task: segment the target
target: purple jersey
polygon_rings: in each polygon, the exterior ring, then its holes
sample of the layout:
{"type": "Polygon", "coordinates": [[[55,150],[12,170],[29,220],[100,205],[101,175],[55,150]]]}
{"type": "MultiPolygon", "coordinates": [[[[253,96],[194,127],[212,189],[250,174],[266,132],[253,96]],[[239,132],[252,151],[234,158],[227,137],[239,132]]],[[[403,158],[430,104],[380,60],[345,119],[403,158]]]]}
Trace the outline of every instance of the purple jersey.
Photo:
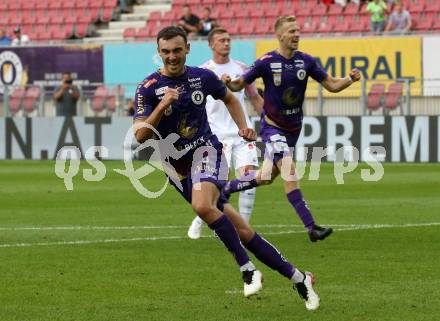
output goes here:
{"type": "Polygon", "coordinates": [[[276,51],[272,51],[259,58],[243,76],[245,80],[248,84],[252,83],[257,78],[262,77],[265,86],[264,93],[264,114],[274,121],[281,127],[289,131],[296,130],[302,126],[303,112],[302,107],[307,86],[308,77],[310,76],[316,81],[321,82],[327,78],[327,72],[318,64],[316,59],[309,55],[299,51],[296,51],[291,59],[287,59],[282,56],[276,51]]]}
{"type": "Polygon", "coordinates": [[[224,97],[226,93],[226,88],[223,82],[211,71],[200,68],[186,66],[185,73],[178,77],[168,77],[158,72],[151,74],[141,83],[137,87],[135,98],[135,111],[134,118],[148,117],[163,97],[167,88],[179,88],[179,99],[171,104],[165,111],[156,129],[164,139],[171,133],[177,133],[180,137],[175,144],[176,149],[181,150],[187,149],[189,151],[194,149],[199,145],[207,141],[213,135],[210,129],[205,108],[206,98],[209,94],[215,99],[220,99],[224,97]]]}

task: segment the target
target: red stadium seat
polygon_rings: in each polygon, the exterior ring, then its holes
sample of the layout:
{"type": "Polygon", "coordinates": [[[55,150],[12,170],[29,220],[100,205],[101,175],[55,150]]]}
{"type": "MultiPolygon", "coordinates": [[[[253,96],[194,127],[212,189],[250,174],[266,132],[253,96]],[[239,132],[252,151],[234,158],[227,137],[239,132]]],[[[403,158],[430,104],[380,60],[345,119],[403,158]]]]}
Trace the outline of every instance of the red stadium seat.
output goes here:
{"type": "Polygon", "coordinates": [[[317,32],[322,33],[329,33],[333,31],[333,24],[334,22],[329,18],[333,16],[331,16],[327,19],[324,19],[320,21],[317,27],[317,32]]]}
{"type": "Polygon", "coordinates": [[[126,38],[135,38],[136,36],[136,29],[134,28],[126,28],[123,33],[123,37],[126,38]]]}
{"type": "Polygon", "coordinates": [[[247,8],[242,8],[239,10],[235,12],[235,17],[238,18],[246,18],[250,17],[250,13],[251,11],[250,9],[246,7],[247,8]]]}
{"type": "Polygon", "coordinates": [[[370,90],[367,95],[367,107],[370,111],[379,109],[382,105],[383,103],[383,99],[385,92],[385,85],[383,84],[373,84],[370,89],[370,90]]]}
{"type": "Polygon", "coordinates": [[[136,30],[135,37],[138,38],[146,38],[150,37],[150,29],[152,29],[147,27],[143,27],[136,30]]]}
{"type": "Polygon", "coordinates": [[[104,110],[105,106],[105,102],[108,95],[108,91],[107,87],[103,86],[99,86],[95,91],[93,95],[92,100],[91,106],[93,111],[96,112],[100,112],[104,110]]]}
{"type": "Polygon", "coordinates": [[[426,2],[425,5],[425,11],[428,12],[432,12],[439,13],[440,11],[440,2],[437,0],[431,0],[433,1],[426,2]]]}
{"type": "Polygon", "coordinates": [[[343,13],[343,7],[341,5],[337,4],[333,4],[329,6],[328,11],[328,15],[334,15],[341,16],[343,13]]]}
{"type": "Polygon", "coordinates": [[[32,10],[36,8],[36,4],[34,0],[26,0],[28,1],[24,1],[22,5],[23,10],[32,10]]]}
{"type": "Polygon", "coordinates": [[[400,106],[401,106],[402,99],[403,95],[403,84],[401,83],[393,83],[389,85],[388,90],[385,95],[385,108],[388,110],[393,110],[400,106]]]}
{"type": "Polygon", "coordinates": [[[12,89],[11,93],[9,97],[9,110],[11,113],[15,113],[19,111],[21,108],[22,103],[25,92],[25,88],[19,87],[12,89]]]}
{"type": "Polygon", "coordinates": [[[26,91],[24,95],[23,103],[23,107],[24,111],[28,113],[32,112],[37,108],[40,96],[40,87],[36,86],[30,86],[26,91]]]}
{"type": "Polygon", "coordinates": [[[434,20],[432,27],[433,30],[438,31],[440,30],[440,19],[438,18],[434,20]]]}
{"type": "Polygon", "coordinates": [[[77,38],[83,38],[87,36],[88,30],[88,26],[90,25],[83,23],[79,23],[74,26],[75,32],[76,39],[77,38]]]}
{"type": "Polygon", "coordinates": [[[161,12],[159,11],[152,11],[149,16],[148,19],[148,21],[156,21],[161,19],[162,17],[161,12]]]}
{"type": "Polygon", "coordinates": [[[105,7],[102,11],[100,16],[100,20],[103,22],[108,22],[112,20],[113,16],[113,10],[115,10],[111,7],[105,7]]]}
{"type": "Polygon", "coordinates": [[[246,35],[250,35],[254,34],[256,27],[256,22],[255,20],[251,20],[243,19],[240,23],[240,34],[246,35]]]}
{"type": "Polygon", "coordinates": [[[413,14],[417,14],[422,12],[424,11],[424,7],[425,5],[423,1],[410,1],[408,6],[408,10],[413,14]]]}
{"type": "Polygon", "coordinates": [[[340,17],[336,17],[338,18],[336,21],[333,25],[333,30],[336,32],[341,33],[345,33],[350,32],[351,24],[352,22],[350,18],[346,18],[352,16],[345,16],[347,17],[342,16],[340,17]]]}
{"type": "Polygon", "coordinates": [[[75,7],[78,9],[84,9],[89,7],[89,3],[88,0],[79,0],[75,1],[75,7]]]}
{"type": "Polygon", "coordinates": [[[47,0],[39,0],[37,1],[36,2],[36,9],[47,9],[49,6],[49,1],[47,0]]]}
{"type": "Polygon", "coordinates": [[[107,97],[107,103],[106,101],[107,107],[107,109],[112,113],[116,111],[118,104],[118,99],[121,99],[121,97],[124,97],[125,91],[124,87],[120,85],[114,87],[109,93],[107,97]]]}
{"type": "Polygon", "coordinates": [[[418,31],[427,31],[431,30],[431,27],[433,23],[431,15],[422,15],[418,18],[420,19],[413,19],[413,22],[415,22],[413,25],[412,29],[418,31]]]}
{"type": "Polygon", "coordinates": [[[323,16],[327,14],[327,11],[328,7],[324,4],[319,4],[314,6],[310,13],[315,16],[323,16]]]}
{"type": "Polygon", "coordinates": [[[358,4],[351,2],[350,3],[349,2],[345,8],[344,13],[346,15],[354,15],[358,14],[360,6],[358,4]]]}

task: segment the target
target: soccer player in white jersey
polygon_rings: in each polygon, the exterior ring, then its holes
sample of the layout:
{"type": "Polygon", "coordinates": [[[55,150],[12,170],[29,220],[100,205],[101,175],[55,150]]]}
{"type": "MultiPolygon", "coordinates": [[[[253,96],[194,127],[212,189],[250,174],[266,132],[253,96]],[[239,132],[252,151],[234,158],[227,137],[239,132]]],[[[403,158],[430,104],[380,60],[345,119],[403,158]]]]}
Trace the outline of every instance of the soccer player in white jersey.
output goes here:
{"type": "MultiPolygon", "coordinates": [[[[209,124],[213,133],[217,136],[222,143],[224,147],[223,151],[226,157],[229,168],[234,168],[237,175],[242,176],[248,171],[256,169],[258,165],[258,157],[255,143],[246,141],[237,135],[238,130],[225,105],[221,100],[214,100],[210,95],[207,99],[206,108],[209,124]]],[[[230,58],[231,43],[231,39],[226,29],[222,28],[215,28],[208,35],[208,40],[209,46],[212,51],[212,58],[203,64],[201,67],[213,71],[219,78],[224,74],[232,75],[233,78],[239,77],[246,71],[247,67],[244,63],[230,58]]],[[[249,118],[245,102],[245,94],[254,107],[257,113],[261,114],[264,101],[258,93],[256,86],[252,83],[234,94],[240,102],[248,123],[248,127],[252,127],[249,118]]],[[[253,210],[255,198],[255,188],[239,192],[239,213],[248,223],[253,210]]],[[[203,222],[197,215],[188,230],[188,236],[192,239],[200,239],[203,222]]]]}

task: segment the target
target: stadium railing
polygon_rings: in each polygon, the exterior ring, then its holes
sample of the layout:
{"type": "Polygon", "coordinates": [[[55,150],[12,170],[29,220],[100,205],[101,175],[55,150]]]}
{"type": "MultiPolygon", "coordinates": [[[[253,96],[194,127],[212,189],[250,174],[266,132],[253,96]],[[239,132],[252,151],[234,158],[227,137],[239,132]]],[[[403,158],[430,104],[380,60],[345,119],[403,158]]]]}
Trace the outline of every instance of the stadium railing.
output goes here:
{"type": "MultiPolygon", "coordinates": [[[[309,83],[303,107],[305,116],[349,116],[372,115],[440,115],[440,79],[395,79],[383,81],[364,80],[337,94],[329,93],[319,85],[313,82],[309,83]],[[376,91],[380,87],[382,91],[376,91]]],[[[91,83],[77,85],[80,91],[80,98],[77,104],[77,115],[102,117],[111,116],[127,116],[129,107],[133,102],[135,84],[113,84],[91,83]]],[[[31,85],[25,86],[0,86],[0,116],[5,117],[52,117],[56,115],[55,102],[52,97],[57,86],[31,85]]],[[[255,117],[255,113],[248,103],[249,114],[255,117]]]]}

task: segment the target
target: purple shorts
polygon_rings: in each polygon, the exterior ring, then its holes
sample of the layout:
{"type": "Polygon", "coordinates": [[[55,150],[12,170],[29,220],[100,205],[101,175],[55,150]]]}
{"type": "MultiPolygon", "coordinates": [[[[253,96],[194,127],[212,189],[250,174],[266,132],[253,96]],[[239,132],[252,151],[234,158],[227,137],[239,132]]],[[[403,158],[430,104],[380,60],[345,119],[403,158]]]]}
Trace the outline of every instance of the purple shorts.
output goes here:
{"type": "Polygon", "coordinates": [[[263,117],[261,121],[260,134],[262,140],[265,144],[265,149],[264,158],[272,160],[273,164],[275,164],[285,156],[283,155],[292,155],[300,134],[301,128],[296,131],[289,132],[276,127],[269,125],[263,117]]]}
{"type": "MultiPolygon", "coordinates": [[[[191,203],[192,197],[192,189],[194,184],[198,182],[212,182],[219,190],[221,192],[228,179],[229,170],[227,162],[222,152],[223,146],[216,136],[214,134],[206,143],[198,147],[193,151],[188,152],[186,155],[179,159],[171,162],[171,163],[179,174],[185,178],[181,180],[183,191],[175,185],[171,179],[168,180],[188,202],[191,203]]],[[[221,193],[219,200],[217,204],[218,208],[223,212],[223,204],[228,203],[228,199],[221,193]]]]}

